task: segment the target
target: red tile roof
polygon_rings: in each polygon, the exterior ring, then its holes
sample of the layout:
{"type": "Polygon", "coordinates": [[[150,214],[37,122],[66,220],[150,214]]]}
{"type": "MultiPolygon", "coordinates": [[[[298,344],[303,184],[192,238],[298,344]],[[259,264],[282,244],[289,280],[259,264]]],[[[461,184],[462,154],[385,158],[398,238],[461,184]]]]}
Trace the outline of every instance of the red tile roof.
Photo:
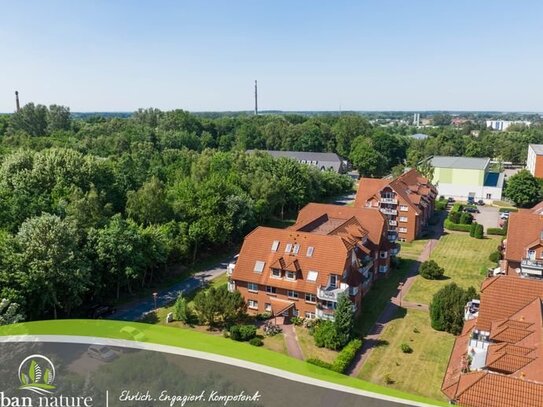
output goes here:
{"type": "Polygon", "coordinates": [[[505,255],[505,259],[509,261],[520,262],[526,255],[527,248],[535,241],[539,241],[543,230],[543,216],[527,211],[519,211],[510,215],[508,223],[507,240],[505,255]]]}

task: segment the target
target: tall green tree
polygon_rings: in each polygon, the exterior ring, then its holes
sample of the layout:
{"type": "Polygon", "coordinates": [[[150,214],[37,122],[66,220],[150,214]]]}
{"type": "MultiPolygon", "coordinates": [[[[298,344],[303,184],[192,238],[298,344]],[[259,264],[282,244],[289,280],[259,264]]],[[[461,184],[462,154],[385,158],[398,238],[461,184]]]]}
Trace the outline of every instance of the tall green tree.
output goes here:
{"type": "Polygon", "coordinates": [[[386,160],[384,156],[374,148],[371,139],[360,136],[354,140],[350,155],[350,159],[353,165],[363,177],[379,177],[385,174],[386,170],[386,160]]]}
{"type": "Polygon", "coordinates": [[[354,323],[354,316],[353,303],[345,293],[339,296],[335,313],[334,325],[340,345],[340,347],[344,347],[353,337],[354,323]]]}
{"type": "Polygon", "coordinates": [[[137,222],[144,225],[159,224],[169,221],[172,217],[172,211],[166,197],[165,185],[157,177],[153,177],[140,188],[136,191],[129,191],[127,195],[127,200],[126,207],[128,215],[137,222]]]}
{"type": "Polygon", "coordinates": [[[10,117],[10,122],[8,131],[13,134],[20,132],[26,133],[31,136],[45,136],[47,132],[47,118],[48,110],[46,106],[42,105],[34,105],[34,103],[29,103],[21,108],[18,112],[13,113],[10,117]]]}
{"type": "Polygon", "coordinates": [[[538,180],[527,170],[521,170],[520,172],[512,176],[507,180],[505,190],[506,197],[512,200],[518,207],[531,207],[543,198],[541,186],[538,180]]]}
{"type": "Polygon", "coordinates": [[[464,290],[453,282],[440,289],[433,297],[430,307],[431,326],[438,331],[445,331],[457,335],[462,331],[464,320],[464,308],[468,301],[474,299],[475,289],[464,290]]]}

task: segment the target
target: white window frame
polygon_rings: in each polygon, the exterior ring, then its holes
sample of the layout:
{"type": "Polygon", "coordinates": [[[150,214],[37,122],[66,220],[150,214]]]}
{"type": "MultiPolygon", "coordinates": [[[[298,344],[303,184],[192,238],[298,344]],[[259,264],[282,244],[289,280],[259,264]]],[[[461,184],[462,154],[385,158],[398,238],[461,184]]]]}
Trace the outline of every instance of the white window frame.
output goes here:
{"type": "Polygon", "coordinates": [[[270,303],[265,303],[265,312],[272,312],[272,304],[270,303]]]}
{"type": "Polygon", "coordinates": [[[263,272],[265,266],[265,262],[260,260],[257,260],[255,263],[255,265],[253,271],[260,274],[263,272]]]}
{"type": "Polygon", "coordinates": [[[285,253],[290,253],[292,250],[293,245],[291,243],[287,243],[285,247],[285,253]]]}
{"type": "Polygon", "coordinates": [[[276,291],[276,287],[272,286],[266,286],[266,292],[269,294],[276,295],[277,289],[276,291]]]}
{"type": "Polygon", "coordinates": [[[285,279],[293,281],[294,280],[296,280],[296,272],[291,271],[287,270],[286,272],[285,270],[285,279]]]}
{"type": "Polygon", "coordinates": [[[247,302],[248,305],[247,305],[249,309],[258,309],[258,301],[256,300],[249,299],[247,302]]]}
{"type": "Polygon", "coordinates": [[[298,317],[299,315],[299,311],[295,308],[293,308],[293,315],[294,317],[298,317]]]}
{"type": "Polygon", "coordinates": [[[314,319],[316,318],[316,314],[313,312],[305,312],[304,317],[307,319],[314,319]]]}
{"type": "Polygon", "coordinates": [[[404,216],[400,216],[399,218],[399,222],[408,222],[408,217],[404,216]]]}
{"type": "Polygon", "coordinates": [[[400,227],[398,230],[399,233],[407,233],[408,229],[407,231],[407,228],[403,227],[400,227]]]}
{"type": "Polygon", "coordinates": [[[382,259],[386,259],[388,256],[388,252],[386,251],[381,251],[380,254],[380,258],[382,259]]]}
{"type": "Polygon", "coordinates": [[[258,292],[258,284],[256,283],[249,282],[248,281],[247,288],[249,292],[258,292]]]}
{"type": "Polygon", "coordinates": [[[311,293],[305,293],[305,302],[310,303],[316,303],[316,301],[317,299],[315,294],[311,293]],[[309,300],[308,298],[309,296],[309,300]]]}
{"type": "Polygon", "coordinates": [[[272,269],[271,272],[271,276],[272,278],[281,279],[282,277],[282,273],[280,269],[272,269]],[[278,272],[279,274],[280,275],[276,275],[273,273],[278,272]]]}
{"type": "Polygon", "coordinates": [[[402,212],[407,212],[409,209],[407,205],[400,205],[399,210],[402,212]]]}
{"type": "Polygon", "coordinates": [[[272,244],[272,252],[277,252],[279,248],[280,242],[279,240],[274,240],[272,244]]]}
{"type": "Polygon", "coordinates": [[[307,276],[307,281],[314,282],[316,282],[318,278],[318,273],[317,271],[309,270],[307,276]]]}
{"type": "Polygon", "coordinates": [[[312,257],[312,256],[314,252],[314,248],[313,246],[309,246],[307,249],[306,253],[306,257],[312,257]]]}
{"type": "Polygon", "coordinates": [[[292,249],[292,253],[296,255],[299,253],[300,249],[300,244],[294,244],[294,245],[292,249]]]}

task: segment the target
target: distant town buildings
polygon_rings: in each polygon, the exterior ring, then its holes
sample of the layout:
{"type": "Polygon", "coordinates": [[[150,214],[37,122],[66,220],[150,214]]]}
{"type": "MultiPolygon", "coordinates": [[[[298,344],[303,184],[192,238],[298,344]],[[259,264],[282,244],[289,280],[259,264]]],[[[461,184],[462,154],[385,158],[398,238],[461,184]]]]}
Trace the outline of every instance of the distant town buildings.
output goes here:
{"type": "Polygon", "coordinates": [[[527,165],[526,163],[527,168],[533,176],[539,178],[543,178],[543,145],[539,144],[531,144],[528,146],[527,165]]]}
{"type": "Polygon", "coordinates": [[[391,178],[376,179],[370,178],[364,178],[360,180],[355,202],[355,207],[362,208],[370,208],[378,210],[386,216],[389,224],[389,234],[403,241],[413,241],[418,237],[427,225],[429,219],[433,213],[435,200],[437,192],[433,185],[415,169],[411,169],[395,179],[391,178]]]}
{"type": "MultiPolygon", "coordinates": [[[[321,170],[332,170],[339,173],[343,173],[347,171],[348,167],[348,163],[346,160],[342,160],[338,155],[334,153],[312,152],[288,151],[266,150],[261,150],[261,151],[269,154],[275,158],[285,157],[294,159],[303,164],[313,165],[321,170]]],[[[247,150],[248,153],[253,153],[259,150],[247,150]]]]}
{"type": "Polygon", "coordinates": [[[528,126],[532,123],[528,121],[516,121],[496,120],[487,120],[486,123],[487,128],[489,128],[493,130],[502,131],[506,131],[511,125],[516,124],[523,124],[528,126]]]}
{"type": "Polygon", "coordinates": [[[430,163],[434,170],[432,183],[435,185],[440,195],[462,199],[487,200],[500,200],[502,196],[502,191],[504,183],[504,172],[492,172],[490,168],[491,163],[490,158],[457,157],[443,156],[435,156],[430,159],[430,163]]]}
{"type": "Polygon", "coordinates": [[[245,237],[237,262],[228,266],[229,281],[228,286],[231,291],[238,290],[243,296],[251,313],[268,313],[273,316],[333,319],[339,296],[345,294],[351,299],[357,312],[361,311],[361,300],[371,287],[374,281],[390,272],[391,257],[397,255],[400,248],[388,234],[388,223],[382,214],[371,209],[325,204],[309,204],[300,211],[296,224],[286,229],[258,227],[245,237]]]}

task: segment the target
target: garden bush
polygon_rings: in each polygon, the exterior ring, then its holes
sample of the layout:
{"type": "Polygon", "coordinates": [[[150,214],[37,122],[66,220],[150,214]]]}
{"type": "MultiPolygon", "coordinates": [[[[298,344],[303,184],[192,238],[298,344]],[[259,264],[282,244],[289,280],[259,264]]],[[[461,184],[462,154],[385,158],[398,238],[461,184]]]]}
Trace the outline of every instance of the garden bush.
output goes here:
{"type": "Polygon", "coordinates": [[[518,209],[516,208],[501,208],[500,207],[499,212],[503,213],[510,212],[518,212],[518,209]]]}
{"type": "Polygon", "coordinates": [[[475,231],[474,236],[476,239],[483,239],[484,235],[484,230],[483,225],[479,224],[476,227],[475,231]]]}
{"type": "Polygon", "coordinates": [[[410,345],[406,343],[402,343],[400,346],[402,352],[404,353],[408,353],[408,354],[413,352],[413,350],[410,345]]]}
{"type": "Polygon", "coordinates": [[[353,339],[343,348],[334,361],[331,365],[331,370],[341,373],[345,372],[355,357],[357,352],[362,346],[362,341],[359,339],[353,339]]]}
{"type": "Polygon", "coordinates": [[[464,225],[471,224],[473,221],[473,216],[469,213],[465,212],[461,214],[460,219],[460,224],[466,224],[464,225]]]}
{"type": "Polygon", "coordinates": [[[470,231],[469,229],[470,237],[474,237],[475,235],[475,231],[477,227],[477,223],[475,222],[473,222],[470,226],[470,231]]]}
{"type": "Polygon", "coordinates": [[[329,349],[335,350],[339,349],[341,344],[334,323],[330,321],[321,321],[316,327],[313,334],[316,347],[325,347],[329,349]]]}
{"type": "Polygon", "coordinates": [[[501,259],[501,253],[498,251],[494,251],[489,255],[489,259],[491,262],[498,263],[501,259]]]}
{"type": "Polygon", "coordinates": [[[436,211],[442,211],[446,209],[447,207],[447,201],[445,200],[440,200],[435,202],[435,207],[436,211]]]}
{"type": "Polygon", "coordinates": [[[487,234],[490,235],[494,235],[505,236],[507,232],[508,231],[504,228],[488,228],[487,230],[487,234]]]}
{"type": "Polygon", "coordinates": [[[299,326],[303,324],[304,320],[303,318],[299,317],[293,317],[292,316],[291,321],[294,325],[299,326]]]}
{"type": "Polygon", "coordinates": [[[444,272],[444,268],[440,267],[434,260],[428,260],[423,262],[420,268],[419,273],[423,278],[431,280],[436,280],[442,278],[444,272]]]}
{"type": "Polygon", "coordinates": [[[252,325],[233,325],[230,329],[230,335],[231,339],[238,341],[248,341],[252,339],[256,336],[256,326],[252,325]]]}
{"type": "Polygon", "coordinates": [[[461,217],[462,214],[458,212],[450,212],[449,217],[448,215],[448,220],[453,223],[458,224],[460,223],[461,217]]]}
{"type": "Polygon", "coordinates": [[[455,231],[470,232],[471,225],[464,225],[451,222],[450,219],[446,219],[444,223],[444,227],[449,230],[455,231]]]}
{"type": "Polygon", "coordinates": [[[307,363],[315,365],[323,368],[330,369],[331,369],[332,365],[329,363],[317,358],[310,358],[306,360],[307,363]]]}
{"type": "Polygon", "coordinates": [[[264,343],[263,343],[262,339],[258,337],[255,337],[251,339],[250,338],[249,342],[251,345],[256,346],[263,346],[264,343]]]}
{"type": "Polygon", "coordinates": [[[271,318],[272,317],[272,313],[270,312],[263,312],[265,313],[260,313],[256,315],[256,319],[259,320],[266,320],[271,318]]]}

